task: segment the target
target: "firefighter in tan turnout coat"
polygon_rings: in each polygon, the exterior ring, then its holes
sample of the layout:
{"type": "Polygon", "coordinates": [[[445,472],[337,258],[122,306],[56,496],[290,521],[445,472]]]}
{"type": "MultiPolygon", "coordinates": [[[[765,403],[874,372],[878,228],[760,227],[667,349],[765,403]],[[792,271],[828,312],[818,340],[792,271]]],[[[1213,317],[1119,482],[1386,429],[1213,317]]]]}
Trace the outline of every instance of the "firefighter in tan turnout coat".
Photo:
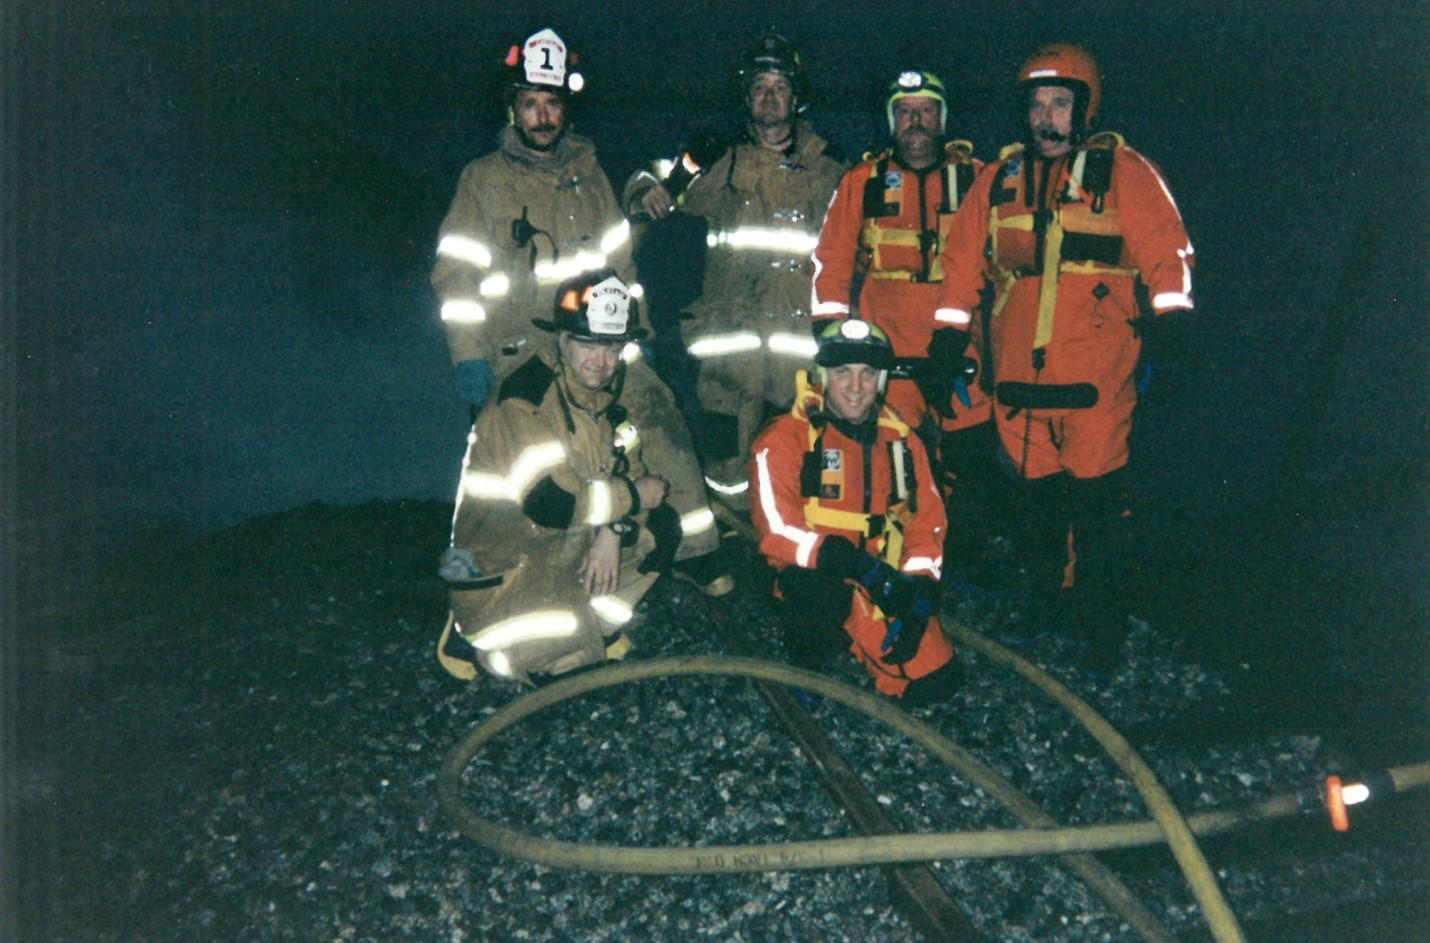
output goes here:
{"type": "Polygon", "coordinates": [[[535,325],[557,336],[552,352],[531,357],[502,383],[497,399],[476,420],[468,450],[445,570],[451,585],[452,616],[438,649],[443,663],[455,676],[472,679],[477,665],[494,675],[521,679],[556,674],[624,655],[631,645],[622,631],[638,601],[672,561],[681,538],[680,518],[666,502],[666,482],[648,471],[641,458],[640,434],[619,402],[626,368],[619,356],[625,344],[640,337],[635,306],[625,285],[608,270],[568,282],[559,295],[554,320],[537,320],[535,325]]]}

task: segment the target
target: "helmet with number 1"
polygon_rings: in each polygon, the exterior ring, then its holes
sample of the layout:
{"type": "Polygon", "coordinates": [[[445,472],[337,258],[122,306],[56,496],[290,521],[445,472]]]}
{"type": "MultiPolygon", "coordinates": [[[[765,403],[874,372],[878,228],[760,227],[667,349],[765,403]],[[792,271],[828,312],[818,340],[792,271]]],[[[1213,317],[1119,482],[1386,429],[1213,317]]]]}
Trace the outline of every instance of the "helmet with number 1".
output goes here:
{"type": "Polygon", "coordinates": [[[513,94],[519,89],[550,91],[566,96],[580,92],[585,86],[584,75],[574,70],[579,58],[551,28],[545,28],[525,39],[522,43],[511,46],[504,60],[509,93],[513,94]]]}
{"type": "Polygon", "coordinates": [[[907,70],[900,73],[889,86],[886,112],[891,135],[895,132],[895,103],[901,99],[917,97],[929,97],[937,100],[940,105],[940,131],[946,129],[948,106],[944,84],[938,76],[930,72],[915,70],[907,70]]]}
{"type": "Polygon", "coordinates": [[[888,336],[881,328],[867,321],[851,318],[832,322],[822,330],[817,339],[818,348],[815,359],[821,386],[827,388],[827,368],[850,364],[866,364],[879,371],[878,389],[881,396],[886,388],[889,371],[894,367],[894,353],[888,336]]]}
{"type": "Polygon", "coordinates": [[[1025,62],[1019,72],[1018,85],[1021,94],[1026,96],[1033,88],[1049,85],[1066,87],[1073,91],[1075,100],[1073,121],[1075,134],[1087,130],[1096,118],[1101,98],[1101,73],[1096,61],[1088,51],[1078,45],[1067,43],[1052,43],[1040,47],[1025,62]]]}
{"type": "Polygon", "coordinates": [[[813,91],[799,51],[789,40],[772,28],[762,33],[740,58],[733,75],[733,80],[739,98],[743,100],[755,78],[760,74],[770,72],[782,75],[789,81],[794,90],[798,106],[801,111],[808,103],[813,91]]]}

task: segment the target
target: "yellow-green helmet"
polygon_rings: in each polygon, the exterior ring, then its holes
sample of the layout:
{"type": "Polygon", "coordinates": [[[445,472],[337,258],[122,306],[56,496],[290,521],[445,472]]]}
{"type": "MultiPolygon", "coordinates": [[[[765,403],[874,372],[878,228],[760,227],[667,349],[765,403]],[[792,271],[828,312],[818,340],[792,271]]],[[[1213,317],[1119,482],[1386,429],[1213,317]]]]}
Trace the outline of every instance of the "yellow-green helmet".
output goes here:
{"type": "Polygon", "coordinates": [[[852,318],[830,322],[820,333],[817,339],[818,349],[815,359],[821,386],[827,386],[827,368],[847,364],[866,364],[879,371],[879,390],[881,395],[886,387],[889,372],[894,366],[894,352],[888,336],[882,329],[868,321],[852,318]]]}
{"type": "Polygon", "coordinates": [[[938,76],[931,72],[916,70],[904,70],[889,84],[886,111],[890,133],[894,134],[894,105],[899,99],[913,97],[935,97],[940,103],[940,117],[941,131],[946,130],[948,106],[944,83],[938,76]]]}

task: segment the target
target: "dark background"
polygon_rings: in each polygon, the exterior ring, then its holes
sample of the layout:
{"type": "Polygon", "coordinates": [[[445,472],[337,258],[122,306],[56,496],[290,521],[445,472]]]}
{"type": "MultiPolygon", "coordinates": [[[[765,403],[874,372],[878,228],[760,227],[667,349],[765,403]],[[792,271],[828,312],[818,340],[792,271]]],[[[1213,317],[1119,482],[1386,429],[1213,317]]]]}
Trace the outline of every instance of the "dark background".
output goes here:
{"type": "Polygon", "coordinates": [[[1375,465],[1424,465],[1426,418],[1426,124],[1425,13],[1390,3],[1304,3],[1284,12],[1253,3],[920,4],[692,3],[672,11],[645,4],[255,3],[115,4],[81,0],[59,5],[23,2],[7,10],[7,376],[7,427],[19,433],[6,462],[19,538],[64,531],[83,547],[120,528],[174,521],[203,529],[316,499],[451,495],[463,424],[426,278],[438,224],[465,162],[489,150],[502,110],[486,93],[493,67],[510,43],[549,23],[569,40],[590,80],[575,123],[596,140],[613,181],[672,148],[696,121],[728,118],[730,64],[763,25],[774,23],[802,46],[818,95],[810,116],[851,155],[882,133],[883,86],[897,69],[914,64],[941,72],[954,95],[950,126],[989,159],[1016,134],[1008,90],[1021,58],[1038,42],[1058,37],[1088,43],[1105,69],[1105,122],[1163,167],[1197,247],[1202,375],[1176,393],[1176,421],[1151,431],[1160,488],[1181,503],[1222,510],[1265,499],[1338,285],[1354,288],[1354,328],[1342,350],[1309,467],[1326,483],[1375,465]],[[1367,271],[1348,272],[1351,249],[1368,224],[1381,244],[1367,271]]]}
{"type": "MultiPolygon", "coordinates": [[[[1196,616],[1162,624],[1204,638],[1217,627],[1229,638],[1280,617],[1268,646],[1290,638],[1347,669],[1311,691],[1320,699],[1371,700],[1393,685],[1396,709],[1424,710],[1427,545],[1427,210],[1427,8],[1397,3],[755,3],[751,2],[490,4],[345,2],[19,3],[2,9],[3,345],[4,626],[14,625],[17,599],[61,598],[88,585],[90,566],[134,536],[204,531],[315,501],[451,497],[465,426],[427,279],[435,233],[463,164],[489,150],[503,118],[487,82],[507,46],[550,24],[579,52],[590,86],[575,108],[576,127],[595,139],[613,181],[673,148],[697,121],[731,117],[731,62],[763,26],[775,24],[802,47],[818,93],[810,117],[852,156],[883,131],[883,88],[899,68],[939,71],[952,91],[950,130],[988,159],[1017,134],[1009,89],[1021,59],[1039,42],[1064,38],[1089,45],[1105,71],[1103,121],[1163,168],[1197,249],[1198,369],[1171,387],[1141,430],[1138,480],[1150,521],[1167,520],[1147,581],[1176,577],[1196,616]]],[[[5,693],[24,683],[7,670],[5,693]]]]}

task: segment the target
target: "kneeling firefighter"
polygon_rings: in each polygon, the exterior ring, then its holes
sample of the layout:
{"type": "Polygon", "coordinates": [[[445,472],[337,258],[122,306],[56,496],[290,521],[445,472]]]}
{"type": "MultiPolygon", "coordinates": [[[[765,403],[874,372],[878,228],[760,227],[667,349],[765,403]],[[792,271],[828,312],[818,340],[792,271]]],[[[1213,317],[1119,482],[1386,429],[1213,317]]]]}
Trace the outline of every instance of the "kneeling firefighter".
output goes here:
{"type": "Polygon", "coordinates": [[[755,441],[751,475],[753,521],[760,536],[760,549],[777,571],[775,590],[785,643],[795,664],[815,669],[839,649],[848,649],[867,668],[880,692],[922,704],[946,697],[953,689],[953,648],[937,621],[946,514],[925,446],[882,400],[895,355],[886,333],[865,321],[852,319],[830,323],[818,337],[818,387],[810,386],[804,370],[797,375],[798,392],[790,412],[771,421],[755,441]]]}
{"type": "Polygon", "coordinates": [[[638,602],[662,572],[670,568],[681,540],[680,515],[666,503],[667,483],[643,465],[639,436],[619,401],[626,370],[620,350],[643,335],[629,291],[610,269],[577,277],[558,290],[554,320],[534,319],[536,326],[557,335],[551,352],[541,349],[502,383],[496,402],[479,415],[470,440],[443,576],[450,582],[452,615],[439,647],[439,658],[450,673],[471,680],[477,665],[497,676],[528,680],[534,675],[555,675],[625,654],[631,646],[622,631],[638,602]]]}

